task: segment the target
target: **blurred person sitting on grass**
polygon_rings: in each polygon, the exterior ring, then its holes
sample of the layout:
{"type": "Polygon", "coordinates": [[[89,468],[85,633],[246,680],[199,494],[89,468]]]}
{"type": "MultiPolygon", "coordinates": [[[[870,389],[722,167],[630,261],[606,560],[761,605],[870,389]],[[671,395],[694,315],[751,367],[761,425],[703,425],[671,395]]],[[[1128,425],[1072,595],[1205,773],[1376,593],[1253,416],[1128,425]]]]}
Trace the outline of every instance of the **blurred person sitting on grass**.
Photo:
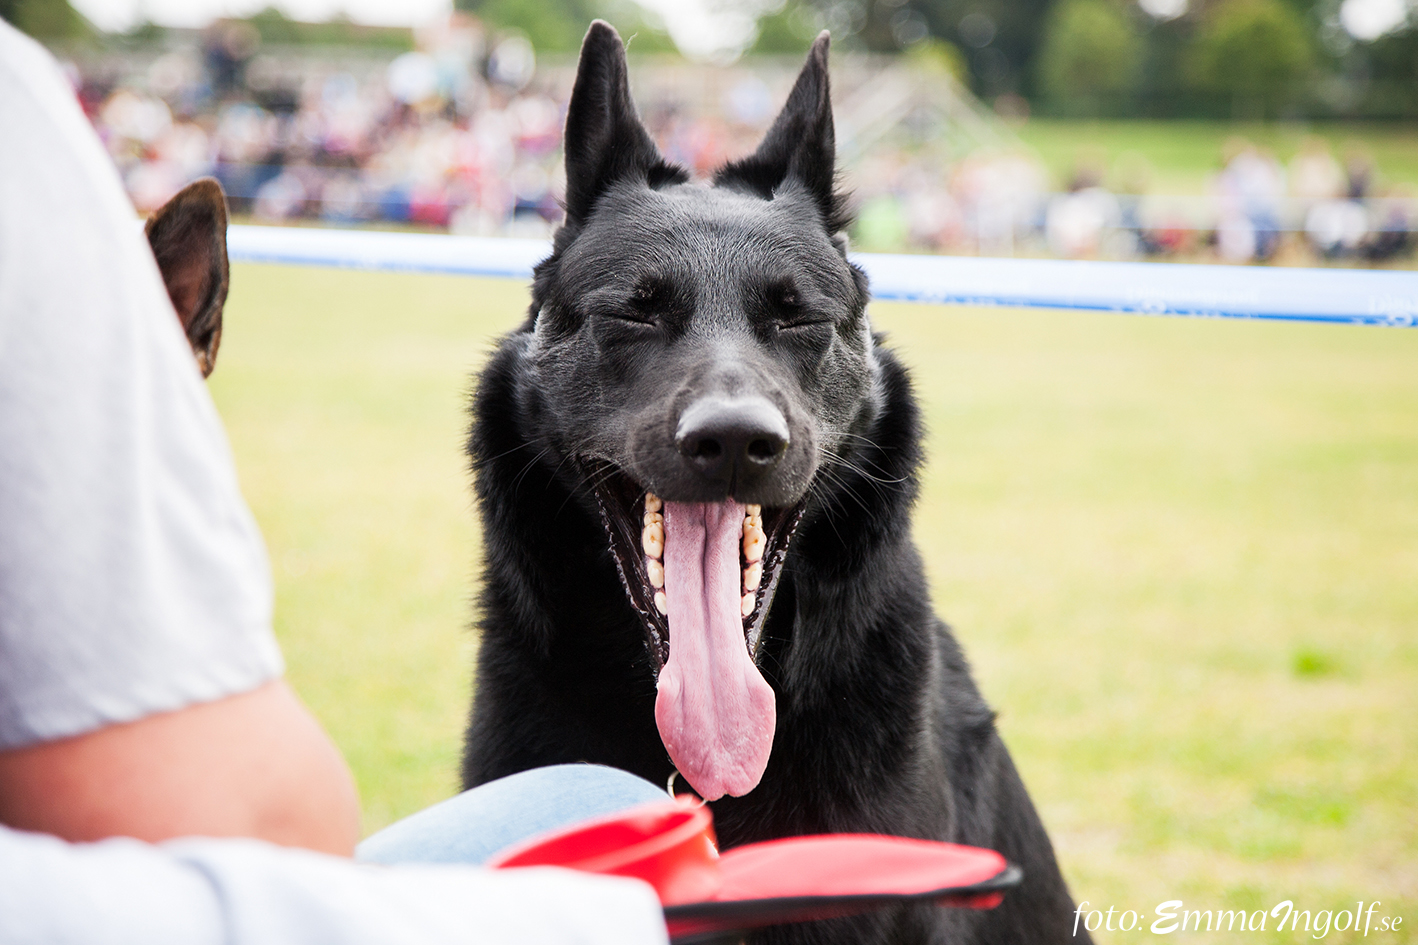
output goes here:
{"type": "MultiPolygon", "coordinates": [[[[645,883],[552,870],[485,871],[464,865],[367,866],[350,860],[358,833],[358,802],[351,776],[335,746],[285,683],[271,624],[272,590],[263,543],[240,492],[225,436],[119,181],[52,58],[34,43],[0,22],[0,122],[8,141],[0,151],[0,942],[284,943],[664,943],[666,933],[658,901],[645,883]]],[[[362,858],[378,862],[473,863],[528,835],[664,795],[654,786],[612,769],[564,766],[516,775],[432,807],[366,841],[362,858]]]]}

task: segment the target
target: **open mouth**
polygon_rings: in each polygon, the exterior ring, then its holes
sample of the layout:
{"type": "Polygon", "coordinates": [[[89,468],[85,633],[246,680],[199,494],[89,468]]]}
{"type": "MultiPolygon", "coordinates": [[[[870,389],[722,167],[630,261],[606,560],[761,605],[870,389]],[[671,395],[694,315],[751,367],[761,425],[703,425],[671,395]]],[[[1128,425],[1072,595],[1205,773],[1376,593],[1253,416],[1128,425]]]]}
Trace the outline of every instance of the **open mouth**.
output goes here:
{"type": "Polygon", "coordinates": [[[787,508],[768,508],[736,502],[684,503],[662,500],[607,463],[591,479],[618,569],[632,606],[642,617],[657,678],[656,720],[662,739],[679,772],[705,799],[745,794],[759,782],[771,749],[775,717],[774,695],[756,667],[764,626],[791,537],[801,517],[804,503],[787,508]]]}

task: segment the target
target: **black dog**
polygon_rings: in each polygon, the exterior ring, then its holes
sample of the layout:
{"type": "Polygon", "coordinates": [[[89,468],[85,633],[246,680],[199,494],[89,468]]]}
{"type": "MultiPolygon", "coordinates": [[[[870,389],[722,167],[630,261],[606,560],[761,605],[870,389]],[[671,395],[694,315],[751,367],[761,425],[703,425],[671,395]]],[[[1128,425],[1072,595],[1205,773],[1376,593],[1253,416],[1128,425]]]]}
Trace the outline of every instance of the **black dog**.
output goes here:
{"type": "Polygon", "coordinates": [[[845,258],[845,201],[836,190],[825,34],[815,43],[785,108],[754,155],[724,167],[708,187],[663,160],[637,117],[628,91],[624,47],[611,27],[598,22],[587,32],[566,124],[566,221],[536,273],[529,319],[503,341],[477,383],[471,443],[486,548],[477,688],[462,773],[468,787],[541,764],[587,761],[620,767],[662,784],[676,771],[711,803],[723,846],[805,833],[866,831],[948,840],[994,848],[1024,868],[1025,882],[991,913],[917,907],[762,931],[754,942],[913,943],[1048,943],[1071,938],[1074,908],[1043,829],[956,643],[931,608],[919,556],[907,535],[919,459],[919,417],[905,370],[870,332],[866,277],[845,258]]]}

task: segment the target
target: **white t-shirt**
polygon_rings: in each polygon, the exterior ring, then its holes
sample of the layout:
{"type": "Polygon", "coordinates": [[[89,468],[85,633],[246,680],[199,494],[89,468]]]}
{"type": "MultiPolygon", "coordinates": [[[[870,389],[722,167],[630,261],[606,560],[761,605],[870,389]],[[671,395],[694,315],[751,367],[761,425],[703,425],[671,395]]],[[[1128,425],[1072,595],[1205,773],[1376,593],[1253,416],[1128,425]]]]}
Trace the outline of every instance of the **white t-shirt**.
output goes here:
{"type": "MultiPolygon", "coordinates": [[[[0,749],[20,747],[254,689],[283,671],[271,628],[272,590],[262,540],[240,494],[224,434],[117,177],[54,62],[41,48],[0,21],[0,749]]],[[[382,868],[248,840],[184,840],[154,846],[124,839],[79,845],[0,827],[0,942],[273,945],[292,943],[483,943],[497,945],[659,945],[667,939],[658,900],[644,883],[551,870],[495,872],[459,867],[382,868]]]]}
{"type": "Polygon", "coordinates": [[[271,627],[272,591],[264,545],[238,488],[228,443],[117,175],[50,56],[7,26],[0,33],[0,750],[58,738],[254,689],[283,671],[271,627]]]}
{"type": "Polygon", "coordinates": [[[491,871],[452,866],[371,866],[248,840],[191,840],[153,846],[125,839],[73,846],[50,837],[0,829],[0,943],[14,945],[420,945],[664,945],[667,935],[658,902],[648,884],[554,869],[491,871]]]}

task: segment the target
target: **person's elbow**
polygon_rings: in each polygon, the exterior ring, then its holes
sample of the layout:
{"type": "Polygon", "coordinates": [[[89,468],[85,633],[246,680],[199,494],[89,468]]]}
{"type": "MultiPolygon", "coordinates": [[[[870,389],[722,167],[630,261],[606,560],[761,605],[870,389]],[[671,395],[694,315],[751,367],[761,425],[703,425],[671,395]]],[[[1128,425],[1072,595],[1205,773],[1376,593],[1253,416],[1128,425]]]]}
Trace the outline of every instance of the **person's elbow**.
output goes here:
{"type": "Polygon", "coordinates": [[[354,784],[343,758],[315,720],[284,683],[276,680],[250,692],[74,737],[0,753],[0,822],[16,828],[47,832],[75,842],[123,835],[153,842],[184,836],[242,836],[349,856],[359,835],[359,804],[354,784]]]}

